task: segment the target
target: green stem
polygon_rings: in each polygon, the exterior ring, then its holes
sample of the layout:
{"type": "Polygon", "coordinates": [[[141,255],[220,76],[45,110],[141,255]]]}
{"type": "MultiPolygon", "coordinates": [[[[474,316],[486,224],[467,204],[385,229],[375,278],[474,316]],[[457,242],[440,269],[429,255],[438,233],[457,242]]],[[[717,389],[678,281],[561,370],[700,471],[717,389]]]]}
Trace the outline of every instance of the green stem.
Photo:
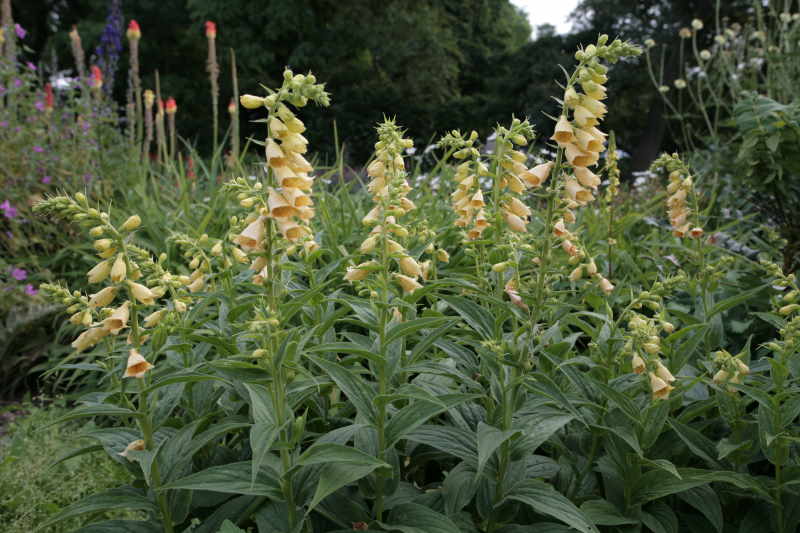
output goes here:
{"type": "Polygon", "coordinates": [[[776,481],[775,494],[776,506],[775,504],[776,511],[777,533],[784,533],[785,529],[784,516],[782,500],[782,466],[778,461],[775,466],[775,477],[776,481]]]}
{"type": "MultiPolygon", "coordinates": [[[[153,427],[151,415],[149,411],[145,379],[139,379],[139,386],[140,390],[139,399],[139,412],[142,416],[138,417],[140,427],[145,445],[145,449],[154,453],[154,448],[153,427]]],[[[150,476],[151,486],[156,496],[157,503],[160,509],[165,533],[174,533],[171,515],[165,492],[159,490],[161,484],[160,471],[158,465],[158,460],[152,461],[150,476]]]]}

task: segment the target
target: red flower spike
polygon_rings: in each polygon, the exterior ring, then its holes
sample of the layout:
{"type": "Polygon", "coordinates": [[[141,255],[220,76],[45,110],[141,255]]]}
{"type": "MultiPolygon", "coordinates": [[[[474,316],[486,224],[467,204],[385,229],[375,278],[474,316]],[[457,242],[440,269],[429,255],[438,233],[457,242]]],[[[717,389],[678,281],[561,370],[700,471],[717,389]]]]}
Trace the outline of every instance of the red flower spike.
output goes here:
{"type": "Polygon", "coordinates": [[[45,83],[45,111],[52,111],[54,107],[54,95],[52,85],[49,83],[45,83]]]}
{"type": "Polygon", "coordinates": [[[216,24],[212,21],[205,21],[205,29],[206,37],[212,39],[216,38],[217,33],[217,29],[216,24]]]}
{"type": "Polygon", "coordinates": [[[165,107],[165,109],[166,113],[171,114],[175,114],[177,111],[177,105],[175,100],[173,97],[169,97],[166,102],[165,107]]]}
{"type": "Polygon", "coordinates": [[[90,87],[94,89],[98,89],[102,87],[103,83],[103,75],[101,69],[96,65],[91,65],[90,87]]]}
{"type": "Polygon", "coordinates": [[[126,35],[127,35],[127,38],[132,40],[141,38],[141,32],[140,27],[137,21],[132,19],[129,24],[126,35]]]}

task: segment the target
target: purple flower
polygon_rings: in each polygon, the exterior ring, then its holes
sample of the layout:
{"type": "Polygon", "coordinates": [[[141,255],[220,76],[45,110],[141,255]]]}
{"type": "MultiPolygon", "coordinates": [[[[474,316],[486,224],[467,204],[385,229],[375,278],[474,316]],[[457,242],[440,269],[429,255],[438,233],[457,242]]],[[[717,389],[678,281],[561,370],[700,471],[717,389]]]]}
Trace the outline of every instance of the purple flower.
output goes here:
{"type": "Polygon", "coordinates": [[[36,101],[35,104],[36,109],[40,111],[44,111],[45,110],[45,106],[44,102],[40,101],[36,101]]]}
{"type": "Polygon", "coordinates": [[[85,183],[88,183],[92,181],[93,177],[91,173],[88,173],[84,175],[84,179],[85,183]]]}
{"type": "Polygon", "coordinates": [[[21,26],[17,23],[16,25],[15,23],[15,30],[16,34],[19,39],[24,39],[27,34],[27,31],[21,26]]]}
{"type": "Polygon", "coordinates": [[[17,88],[21,87],[22,85],[22,80],[21,80],[17,78],[17,79],[14,80],[14,87],[17,88]]]}
{"type": "Polygon", "coordinates": [[[0,85],[0,96],[1,96],[6,93],[6,88],[4,86],[0,85]]]}
{"type": "Polygon", "coordinates": [[[9,201],[10,200],[6,200],[0,204],[0,209],[2,209],[6,218],[13,219],[17,217],[18,213],[17,208],[12,205],[9,201]]]}
{"type": "Polygon", "coordinates": [[[35,71],[37,70],[37,67],[31,62],[26,62],[26,65],[30,70],[35,71]]]}
{"type": "Polygon", "coordinates": [[[11,275],[15,280],[19,281],[23,281],[28,278],[27,277],[27,271],[24,269],[15,267],[11,269],[11,275]]]}
{"type": "Polygon", "coordinates": [[[6,121],[0,121],[0,127],[7,127],[9,123],[6,121]]]}
{"type": "Polygon", "coordinates": [[[25,293],[30,296],[34,296],[39,293],[38,292],[38,288],[37,290],[32,284],[27,284],[25,287],[25,293]]]}
{"type": "Polygon", "coordinates": [[[45,184],[49,184],[53,181],[52,180],[51,176],[44,176],[41,180],[42,183],[45,184]]]}
{"type": "Polygon", "coordinates": [[[44,148],[40,146],[36,145],[32,147],[33,151],[38,153],[42,153],[44,152],[44,148]]]}

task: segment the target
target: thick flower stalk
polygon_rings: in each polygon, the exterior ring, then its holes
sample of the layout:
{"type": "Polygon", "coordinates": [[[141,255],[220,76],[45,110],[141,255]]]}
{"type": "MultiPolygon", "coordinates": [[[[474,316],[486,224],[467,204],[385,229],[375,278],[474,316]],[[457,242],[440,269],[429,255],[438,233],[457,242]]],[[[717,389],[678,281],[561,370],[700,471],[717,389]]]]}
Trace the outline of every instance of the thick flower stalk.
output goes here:
{"type": "Polygon", "coordinates": [[[176,127],[175,116],[177,112],[177,103],[173,97],[169,97],[166,102],[164,108],[167,118],[169,141],[169,158],[174,159],[176,152],[176,127]]]}
{"type": "Polygon", "coordinates": [[[141,37],[141,30],[136,20],[130,20],[126,35],[130,51],[130,67],[129,78],[133,95],[133,99],[135,106],[135,126],[132,126],[132,130],[136,132],[135,135],[136,142],[141,142],[142,130],[142,94],[140,73],[139,52],[139,44],[141,37]]]}
{"type": "Polygon", "coordinates": [[[165,120],[164,104],[163,100],[156,98],[157,108],[155,116],[156,143],[157,145],[158,161],[163,162],[167,160],[168,149],[167,148],[167,140],[165,120]]]}
{"type": "Polygon", "coordinates": [[[240,153],[240,139],[239,112],[238,108],[239,104],[239,95],[238,78],[235,53],[232,47],[230,51],[231,75],[233,95],[231,101],[228,106],[228,110],[231,121],[231,149],[229,162],[231,166],[238,164],[240,153]]]}
{"type": "Polygon", "coordinates": [[[82,45],[81,38],[76,26],[73,25],[72,29],[69,33],[71,48],[78,75],[81,81],[86,80],[86,67],[85,54],[82,45]]]}
{"type": "Polygon", "coordinates": [[[152,90],[148,89],[144,91],[144,122],[145,130],[143,148],[143,157],[148,157],[150,152],[150,147],[154,137],[154,118],[153,109],[155,101],[155,94],[152,90]]]}
{"type": "Polygon", "coordinates": [[[3,30],[3,52],[9,65],[14,65],[16,58],[16,42],[13,29],[14,27],[14,23],[12,11],[11,0],[3,0],[2,5],[2,12],[0,18],[0,26],[3,30]],[[7,31],[8,37],[5,36],[7,31]]]}
{"type": "Polygon", "coordinates": [[[218,114],[219,98],[219,75],[220,71],[217,59],[216,46],[217,27],[213,21],[205,21],[205,34],[207,39],[208,49],[208,55],[206,63],[206,70],[209,76],[211,92],[213,120],[213,142],[214,152],[216,153],[218,145],[219,118],[218,114]]]}
{"type": "Polygon", "coordinates": [[[406,197],[411,188],[406,178],[405,163],[402,156],[403,151],[413,145],[413,140],[403,137],[403,133],[393,120],[387,120],[377,127],[379,139],[375,146],[376,150],[374,159],[368,167],[367,172],[371,179],[367,186],[375,205],[361,221],[372,229],[360,247],[360,252],[374,256],[373,260],[349,268],[344,279],[353,280],[366,278],[376,265],[382,266],[388,274],[389,261],[394,260],[399,271],[390,275],[405,293],[411,293],[423,286],[417,280],[422,278],[423,272],[418,262],[400,242],[409,234],[408,230],[397,220],[417,206],[406,197]]]}

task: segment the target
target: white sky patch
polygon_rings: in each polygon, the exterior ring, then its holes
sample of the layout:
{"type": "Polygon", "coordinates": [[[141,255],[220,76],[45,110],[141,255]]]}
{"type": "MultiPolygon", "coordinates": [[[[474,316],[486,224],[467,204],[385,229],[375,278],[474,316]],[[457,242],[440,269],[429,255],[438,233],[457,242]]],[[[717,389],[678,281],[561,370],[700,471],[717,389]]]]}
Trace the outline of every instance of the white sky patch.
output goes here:
{"type": "Polygon", "coordinates": [[[571,23],[567,22],[567,18],[577,5],[580,0],[511,0],[512,3],[527,13],[531,25],[535,31],[536,26],[547,23],[551,24],[556,27],[557,33],[562,34],[568,33],[571,28],[571,23]]]}

